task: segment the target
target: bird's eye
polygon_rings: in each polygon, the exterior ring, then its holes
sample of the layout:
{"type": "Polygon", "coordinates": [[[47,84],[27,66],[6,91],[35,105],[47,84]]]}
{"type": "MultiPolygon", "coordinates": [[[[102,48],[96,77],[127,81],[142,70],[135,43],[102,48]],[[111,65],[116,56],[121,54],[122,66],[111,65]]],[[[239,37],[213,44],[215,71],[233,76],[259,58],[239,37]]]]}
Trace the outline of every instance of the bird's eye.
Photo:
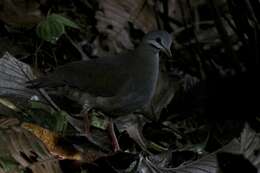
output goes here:
{"type": "Polygon", "coordinates": [[[162,41],[161,38],[158,37],[154,40],[157,40],[155,41],[161,44],[162,41]]]}

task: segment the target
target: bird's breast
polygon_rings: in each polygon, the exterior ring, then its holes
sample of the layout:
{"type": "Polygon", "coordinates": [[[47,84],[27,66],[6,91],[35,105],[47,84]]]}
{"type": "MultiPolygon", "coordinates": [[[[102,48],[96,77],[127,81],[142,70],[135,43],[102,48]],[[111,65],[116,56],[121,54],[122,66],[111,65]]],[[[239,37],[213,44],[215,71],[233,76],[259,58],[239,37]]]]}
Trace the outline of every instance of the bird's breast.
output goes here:
{"type": "Polygon", "coordinates": [[[151,99],[151,98],[154,93],[156,85],[158,79],[159,69],[159,57],[157,60],[157,58],[152,61],[148,61],[137,65],[136,69],[132,72],[132,83],[134,83],[134,85],[133,89],[138,93],[141,95],[143,95],[143,99],[147,100],[151,99]]]}

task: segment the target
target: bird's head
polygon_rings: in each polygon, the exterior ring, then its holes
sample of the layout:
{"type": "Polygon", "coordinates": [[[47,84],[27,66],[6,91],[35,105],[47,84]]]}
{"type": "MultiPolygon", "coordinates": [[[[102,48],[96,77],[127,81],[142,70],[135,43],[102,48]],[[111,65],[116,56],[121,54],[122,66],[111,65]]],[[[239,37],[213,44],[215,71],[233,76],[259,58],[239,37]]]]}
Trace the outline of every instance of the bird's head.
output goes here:
{"type": "Polygon", "coordinates": [[[143,42],[146,43],[147,43],[153,47],[163,52],[168,56],[171,57],[172,55],[170,47],[171,47],[172,41],[172,35],[165,31],[152,31],[145,35],[144,39],[143,37],[143,42]]]}

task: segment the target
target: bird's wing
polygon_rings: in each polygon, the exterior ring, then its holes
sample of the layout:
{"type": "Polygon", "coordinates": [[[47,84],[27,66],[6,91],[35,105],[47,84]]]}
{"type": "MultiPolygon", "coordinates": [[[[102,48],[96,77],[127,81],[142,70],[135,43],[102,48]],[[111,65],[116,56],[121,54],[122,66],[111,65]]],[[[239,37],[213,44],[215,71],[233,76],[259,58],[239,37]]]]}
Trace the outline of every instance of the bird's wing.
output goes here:
{"type": "Polygon", "coordinates": [[[113,96],[119,92],[122,88],[130,79],[130,75],[129,71],[125,67],[125,62],[116,58],[109,59],[109,58],[104,58],[86,61],[81,61],[75,62],[62,66],[58,68],[51,74],[46,78],[48,78],[57,85],[61,84],[66,85],[77,88],[92,95],[96,96],[109,97],[113,96]]]}

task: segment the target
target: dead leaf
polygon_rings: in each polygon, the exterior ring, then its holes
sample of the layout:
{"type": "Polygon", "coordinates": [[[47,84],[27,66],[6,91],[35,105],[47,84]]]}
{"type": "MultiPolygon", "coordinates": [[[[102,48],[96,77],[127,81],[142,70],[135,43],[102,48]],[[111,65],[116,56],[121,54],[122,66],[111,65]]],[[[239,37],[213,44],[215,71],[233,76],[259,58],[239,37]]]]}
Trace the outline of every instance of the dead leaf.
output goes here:
{"type": "Polygon", "coordinates": [[[17,27],[31,27],[33,26],[43,19],[43,15],[39,8],[40,7],[40,3],[36,0],[2,0],[0,3],[1,10],[0,13],[0,19],[6,23],[6,24],[17,27]]]}
{"type": "Polygon", "coordinates": [[[29,123],[22,123],[22,127],[28,130],[34,134],[36,136],[45,144],[48,149],[53,155],[57,156],[62,159],[80,160],[82,159],[81,156],[80,152],[79,152],[75,149],[76,150],[72,151],[67,150],[60,145],[58,143],[60,138],[62,138],[62,136],[61,136],[56,133],[49,131],[51,130],[45,129],[37,125],[29,123]]]}
{"type": "Polygon", "coordinates": [[[31,132],[41,140],[46,146],[50,152],[51,153],[55,156],[56,156],[60,159],[76,160],[79,161],[87,163],[91,163],[101,157],[107,156],[107,155],[97,150],[91,149],[93,148],[85,149],[83,153],[79,151],[71,144],[67,143],[65,144],[60,141],[65,141],[62,136],[47,129],[45,129],[37,125],[29,123],[22,123],[22,127],[30,131],[31,132]]]}
{"type": "Polygon", "coordinates": [[[29,65],[25,64],[18,60],[8,53],[5,53],[3,57],[0,60],[0,96],[13,96],[16,98],[25,98],[29,99],[34,95],[39,94],[35,91],[27,88],[25,84],[27,80],[33,79],[33,73],[29,65]]]}
{"type": "Polygon", "coordinates": [[[136,28],[140,29],[145,32],[151,31],[157,28],[155,15],[151,6],[144,0],[129,0],[125,1],[115,0],[104,0],[99,3],[100,10],[97,11],[96,16],[97,21],[98,19],[97,27],[100,33],[105,33],[108,37],[108,42],[107,46],[112,50],[118,52],[123,49],[128,49],[133,48],[133,44],[130,39],[128,31],[129,27],[129,22],[133,24],[136,28]]]}
{"type": "Polygon", "coordinates": [[[62,172],[59,165],[58,160],[51,155],[41,141],[36,138],[33,134],[17,125],[17,120],[5,118],[1,118],[0,125],[0,138],[1,142],[0,145],[0,155],[1,169],[0,171],[5,172],[23,172],[25,169],[33,173],[47,173],[45,172],[54,173],[60,173],[62,172]]]}
{"type": "Polygon", "coordinates": [[[138,166],[137,170],[145,170],[148,172],[156,172],[179,173],[185,172],[200,173],[216,173],[218,170],[218,164],[216,154],[224,152],[229,153],[237,155],[242,155],[251,162],[251,164],[255,166],[259,172],[260,168],[260,158],[259,149],[260,143],[259,145],[260,139],[259,134],[253,131],[247,124],[241,134],[240,140],[235,138],[226,145],[217,151],[210,154],[204,156],[196,161],[192,161],[188,163],[184,163],[177,167],[173,168],[169,168],[169,163],[171,163],[174,155],[170,150],[165,153],[157,155],[153,155],[148,157],[140,156],[140,162],[138,166]]]}

